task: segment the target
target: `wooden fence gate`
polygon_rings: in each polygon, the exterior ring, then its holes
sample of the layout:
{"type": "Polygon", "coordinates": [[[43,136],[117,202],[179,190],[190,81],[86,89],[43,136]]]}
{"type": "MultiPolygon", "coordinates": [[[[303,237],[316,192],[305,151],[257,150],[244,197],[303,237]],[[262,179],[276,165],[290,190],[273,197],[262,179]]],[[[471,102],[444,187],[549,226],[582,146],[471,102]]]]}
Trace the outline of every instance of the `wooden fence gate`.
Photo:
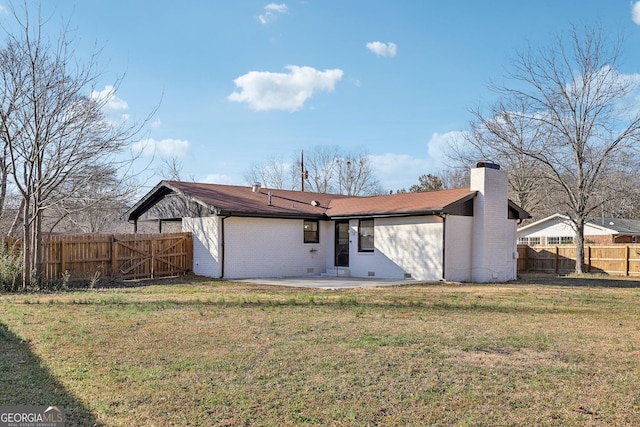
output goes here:
{"type": "Polygon", "coordinates": [[[68,275],[70,281],[89,280],[95,277],[118,280],[170,277],[185,274],[192,270],[193,262],[193,238],[191,233],[166,233],[162,234],[87,234],[52,236],[45,237],[42,242],[43,258],[43,275],[45,280],[56,280],[68,275]]]}

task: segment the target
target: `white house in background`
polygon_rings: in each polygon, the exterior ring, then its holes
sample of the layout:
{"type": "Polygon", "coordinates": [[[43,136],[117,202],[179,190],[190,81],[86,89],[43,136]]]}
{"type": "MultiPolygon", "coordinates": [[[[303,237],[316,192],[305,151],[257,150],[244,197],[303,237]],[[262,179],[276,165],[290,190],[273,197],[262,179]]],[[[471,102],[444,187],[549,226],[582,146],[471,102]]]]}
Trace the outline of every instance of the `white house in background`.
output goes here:
{"type": "Polygon", "coordinates": [[[137,225],[137,221],[157,221],[161,230],[169,224],[178,224],[183,231],[192,232],[194,237],[194,274],[227,279],[278,277],[327,274],[374,278],[487,282],[516,279],[516,223],[530,215],[507,199],[507,174],[496,165],[480,163],[471,172],[471,188],[365,197],[358,197],[260,188],[258,184],[248,187],[169,181],[162,181],[126,213],[127,220],[137,225]]]}
{"type": "MultiPolygon", "coordinates": [[[[537,245],[571,244],[574,242],[575,230],[569,217],[561,214],[555,214],[519,228],[517,232],[518,244],[537,245]]],[[[617,243],[640,243],[640,220],[623,219],[619,218],[601,217],[587,222],[585,226],[584,235],[586,243],[608,244],[617,243]]]]}

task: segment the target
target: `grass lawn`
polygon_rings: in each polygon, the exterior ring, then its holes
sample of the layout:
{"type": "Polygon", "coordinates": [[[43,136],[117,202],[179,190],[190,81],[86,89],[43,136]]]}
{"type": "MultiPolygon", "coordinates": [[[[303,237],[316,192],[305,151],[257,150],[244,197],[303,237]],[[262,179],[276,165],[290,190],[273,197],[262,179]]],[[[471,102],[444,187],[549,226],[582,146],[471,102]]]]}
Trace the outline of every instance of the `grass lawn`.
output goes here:
{"type": "Polygon", "coordinates": [[[69,425],[146,426],[346,425],[571,426],[611,426],[640,425],[640,281],[530,276],[514,283],[491,285],[430,284],[334,291],[269,287],[189,278],[164,284],[48,294],[0,295],[0,405],[63,405],[69,425]]]}

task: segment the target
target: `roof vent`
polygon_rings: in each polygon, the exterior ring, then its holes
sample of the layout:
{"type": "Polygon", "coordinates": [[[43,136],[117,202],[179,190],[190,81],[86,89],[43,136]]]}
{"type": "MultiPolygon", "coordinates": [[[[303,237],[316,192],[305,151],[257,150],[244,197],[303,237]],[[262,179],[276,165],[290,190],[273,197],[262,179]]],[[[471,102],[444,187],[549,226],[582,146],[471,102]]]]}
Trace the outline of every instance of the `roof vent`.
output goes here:
{"type": "Polygon", "coordinates": [[[313,206],[318,206],[321,204],[318,201],[314,200],[313,200],[309,203],[313,206]]]}
{"type": "Polygon", "coordinates": [[[493,169],[500,170],[500,165],[493,163],[481,161],[476,163],[476,168],[488,168],[493,169]]]}
{"type": "Polygon", "coordinates": [[[261,187],[261,183],[256,181],[252,183],[252,192],[256,193],[260,192],[261,187]]]}

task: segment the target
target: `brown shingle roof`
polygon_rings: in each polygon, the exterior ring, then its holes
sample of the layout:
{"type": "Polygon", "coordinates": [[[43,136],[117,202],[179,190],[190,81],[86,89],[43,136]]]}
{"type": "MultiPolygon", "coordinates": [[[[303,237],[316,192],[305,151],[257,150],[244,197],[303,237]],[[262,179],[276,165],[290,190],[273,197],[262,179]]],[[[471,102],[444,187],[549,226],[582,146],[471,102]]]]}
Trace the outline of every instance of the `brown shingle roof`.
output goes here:
{"type": "Polygon", "coordinates": [[[165,181],[165,185],[173,189],[178,190],[196,200],[213,208],[222,214],[238,214],[262,216],[323,216],[327,209],[332,199],[346,197],[341,195],[315,193],[263,188],[258,192],[253,192],[251,187],[171,181],[165,181]]]}
{"type": "Polygon", "coordinates": [[[405,193],[389,195],[365,197],[355,197],[332,200],[327,215],[331,217],[356,216],[395,215],[410,214],[429,214],[446,212],[448,208],[458,203],[470,199],[476,193],[467,188],[455,189],[416,193],[405,193]]]}
{"type": "Polygon", "coordinates": [[[390,215],[427,214],[445,212],[452,206],[471,199],[475,193],[467,189],[458,189],[419,193],[410,193],[364,197],[352,197],[341,195],[271,189],[262,188],[259,192],[253,192],[251,187],[172,181],[162,181],[132,208],[126,214],[127,219],[134,220],[138,218],[169,193],[182,194],[218,214],[225,215],[308,218],[390,215]]]}

